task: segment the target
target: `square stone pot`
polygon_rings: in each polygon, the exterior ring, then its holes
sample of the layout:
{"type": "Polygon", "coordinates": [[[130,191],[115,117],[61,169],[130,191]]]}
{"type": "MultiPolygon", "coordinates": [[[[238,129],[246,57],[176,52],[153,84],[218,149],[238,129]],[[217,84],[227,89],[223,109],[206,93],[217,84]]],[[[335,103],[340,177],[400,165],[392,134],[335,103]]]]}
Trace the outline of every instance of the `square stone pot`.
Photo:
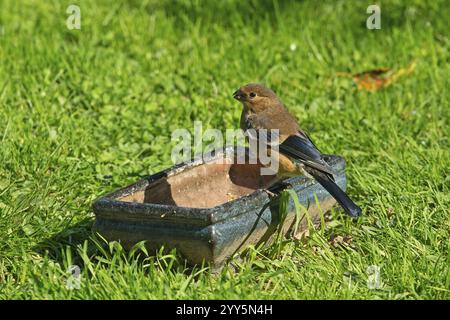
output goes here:
{"type": "MultiPolygon", "coordinates": [[[[162,246],[167,249],[176,248],[187,260],[192,265],[208,262],[217,267],[224,263],[230,256],[245,249],[250,245],[270,241],[277,232],[286,233],[293,227],[295,219],[294,200],[289,200],[287,214],[284,219],[280,219],[278,198],[269,195],[265,188],[277,195],[287,184],[297,193],[300,203],[307,209],[310,219],[315,223],[320,222],[320,214],[329,210],[336,202],[325,189],[313,180],[302,176],[288,179],[280,183],[275,176],[260,176],[260,164],[238,164],[234,161],[237,148],[230,147],[223,150],[217,150],[208,157],[187,163],[183,163],[140,180],[133,184],[97,199],[92,205],[96,218],[93,229],[107,239],[120,241],[125,248],[129,248],[143,239],[150,250],[156,250],[162,246]],[[316,203],[315,194],[320,206],[320,211],[316,203]]],[[[345,162],[342,157],[331,155],[324,159],[334,168],[337,185],[346,190],[345,162]]],[[[298,228],[299,233],[307,230],[307,220],[304,215],[298,228]]]]}

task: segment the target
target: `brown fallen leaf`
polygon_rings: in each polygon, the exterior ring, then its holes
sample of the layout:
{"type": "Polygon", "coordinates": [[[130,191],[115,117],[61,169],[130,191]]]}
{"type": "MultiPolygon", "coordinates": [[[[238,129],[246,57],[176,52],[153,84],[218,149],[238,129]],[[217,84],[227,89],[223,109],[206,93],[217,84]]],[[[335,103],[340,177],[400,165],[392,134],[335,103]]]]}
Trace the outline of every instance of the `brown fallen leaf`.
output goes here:
{"type": "Polygon", "coordinates": [[[357,85],[359,90],[364,89],[370,91],[374,91],[379,89],[384,86],[389,77],[382,77],[391,70],[387,68],[377,69],[364,72],[353,75],[353,80],[357,85]]]}
{"type": "Polygon", "coordinates": [[[337,73],[338,76],[351,77],[357,86],[358,90],[376,91],[382,88],[388,87],[390,85],[395,82],[401,77],[410,74],[414,70],[416,66],[416,62],[412,62],[408,67],[402,68],[398,70],[394,70],[387,68],[382,68],[370,70],[355,74],[343,73],[337,73]]]}
{"type": "Polygon", "coordinates": [[[310,232],[307,228],[306,230],[299,232],[291,237],[294,238],[292,239],[306,243],[310,235],[310,232]]]}
{"type": "Polygon", "coordinates": [[[387,216],[389,219],[393,217],[395,213],[395,212],[394,208],[390,207],[389,208],[388,207],[386,211],[387,215],[387,216]]]}
{"type": "Polygon", "coordinates": [[[333,236],[330,240],[330,244],[334,247],[336,248],[340,246],[347,246],[351,245],[353,240],[351,236],[349,235],[342,236],[340,235],[336,235],[338,236],[333,236]]]}

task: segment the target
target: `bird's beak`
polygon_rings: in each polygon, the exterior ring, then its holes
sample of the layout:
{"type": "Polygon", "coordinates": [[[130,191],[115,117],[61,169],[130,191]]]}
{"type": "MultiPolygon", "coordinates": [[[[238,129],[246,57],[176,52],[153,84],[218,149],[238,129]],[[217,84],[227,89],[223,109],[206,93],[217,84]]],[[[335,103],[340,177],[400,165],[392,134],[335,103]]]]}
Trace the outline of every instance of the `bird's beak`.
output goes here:
{"type": "Polygon", "coordinates": [[[244,93],[239,89],[237,90],[233,93],[233,98],[234,98],[239,101],[245,101],[246,97],[246,94],[244,93]]]}

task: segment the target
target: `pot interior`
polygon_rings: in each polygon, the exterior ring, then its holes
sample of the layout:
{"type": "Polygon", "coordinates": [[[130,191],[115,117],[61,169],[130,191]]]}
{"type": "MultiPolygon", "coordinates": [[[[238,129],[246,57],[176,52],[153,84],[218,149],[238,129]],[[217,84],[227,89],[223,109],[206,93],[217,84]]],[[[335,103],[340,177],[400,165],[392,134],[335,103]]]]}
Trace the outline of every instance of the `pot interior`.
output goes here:
{"type": "Polygon", "coordinates": [[[273,184],[278,180],[276,176],[272,175],[261,175],[261,164],[237,164],[230,161],[223,161],[221,162],[210,162],[186,169],[176,174],[165,177],[153,182],[143,190],[139,190],[133,193],[118,199],[122,201],[174,205],[182,207],[203,208],[214,207],[252,193],[258,189],[267,188],[273,184]]]}

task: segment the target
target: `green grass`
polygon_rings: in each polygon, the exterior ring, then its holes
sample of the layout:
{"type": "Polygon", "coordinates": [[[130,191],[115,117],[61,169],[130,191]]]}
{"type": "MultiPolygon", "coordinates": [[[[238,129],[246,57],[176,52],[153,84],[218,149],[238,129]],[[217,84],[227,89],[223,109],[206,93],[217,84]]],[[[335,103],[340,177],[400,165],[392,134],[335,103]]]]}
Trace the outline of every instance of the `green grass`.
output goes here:
{"type": "Polygon", "coordinates": [[[367,1],[147,1],[77,1],[82,13],[81,30],[67,30],[65,10],[71,1],[27,1],[1,0],[0,11],[0,299],[83,299],[87,298],[188,299],[246,298],[285,299],[450,299],[449,248],[449,91],[450,85],[448,21],[450,10],[447,1],[381,1],[382,30],[365,29],[367,1]],[[353,223],[340,209],[333,210],[333,222],[324,229],[313,230],[308,241],[287,240],[267,248],[250,250],[246,256],[216,274],[207,268],[186,269],[182,260],[173,254],[153,256],[138,246],[134,252],[124,252],[117,243],[106,244],[92,236],[92,201],[99,196],[171,165],[171,132],[178,127],[192,129],[194,120],[202,121],[205,128],[238,128],[241,107],[230,95],[239,86],[252,81],[264,82],[275,90],[323,152],[342,154],[348,161],[349,194],[363,207],[364,217],[353,223]],[[374,93],[357,91],[351,80],[335,76],[339,72],[357,72],[380,67],[402,68],[414,61],[418,62],[415,71],[387,88],[374,93]],[[74,263],[80,266],[82,276],[80,290],[66,290],[67,268],[74,263]],[[367,288],[367,267],[374,265],[381,267],[381,288],[367,288]],[[337,235],[353,241],[336,245],[331,239],[337,235]]]}

